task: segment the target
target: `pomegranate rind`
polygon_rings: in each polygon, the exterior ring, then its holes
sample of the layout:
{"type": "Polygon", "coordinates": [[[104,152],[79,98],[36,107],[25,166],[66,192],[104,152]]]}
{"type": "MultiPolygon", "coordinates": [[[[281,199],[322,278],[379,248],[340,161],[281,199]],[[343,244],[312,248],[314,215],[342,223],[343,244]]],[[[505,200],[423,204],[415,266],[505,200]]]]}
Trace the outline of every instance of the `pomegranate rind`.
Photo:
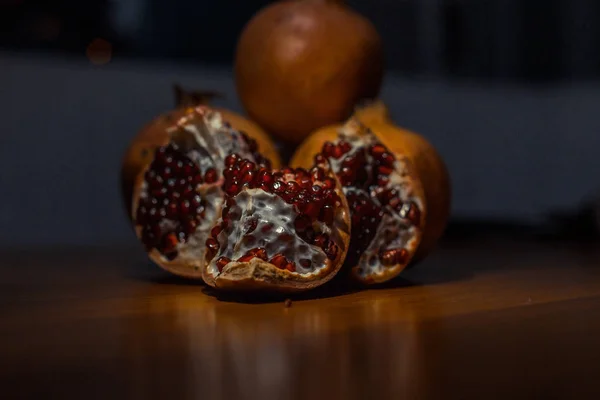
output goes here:
{"type": "Polygon", "coordinates": [[[351,228],[349,207],[346,199],[341,189],[341,185],[334,173],[330,173],[329,176],[336,180],[336,191],[342,203],[336,211],[336,217],[334,224],[339,241],[340,250],[334,260],[327,259],[325,266],[320,267],[318,271],[307,274],[302,274],[278,268],[271,264],[258,258],[254,258],[247,262],[232,261],[226,265],[221,272],[216,275],[211,272],[208,263],[204,266],[202,277],[206,284],[219,289],[235,291],[259,291],[284,292],[288,293],[305,291],[323,285],[334,277],[341,269],[347,254],[350,241],[351,228]]]}
{"type": "MultiPolygon", "coordinates": [[[[380,142],[386,146],[398,160],[402,160],[404,165],[404,172],[412,184],[413,197],[419,200],[421,219],[419,226],[414,229],[412,238],[407,241],[403,248],[409,253],[404,262],[385,267],[380,272],[367,274],[362,273],[359,265],[345,265],[350,271],[351,277],[364,284],[382,283],[394,278],[400,274],[413,260],[419,248],[423,238],[423,227],[427,227],[428,215],[428,207],[419,172],[414,163],[412,157],[401,150],[397,143],[401,141],[403,137],[398,137],[391,141],[387,137],[384,141],[376,132],[371,131],[380,142]]],[[[339,139],[339,133],[345,127],[351,124],[358,125],[366,129],[371,127],[364,126],[357,118],[351,118],[342,125],[333,125],[319,129],[303,142],[296,151],[290,163],[292,167],[305,167],[310,165],[315,155],[320,153],[324,143],[328,141],[335,142],[339,139]]]]}

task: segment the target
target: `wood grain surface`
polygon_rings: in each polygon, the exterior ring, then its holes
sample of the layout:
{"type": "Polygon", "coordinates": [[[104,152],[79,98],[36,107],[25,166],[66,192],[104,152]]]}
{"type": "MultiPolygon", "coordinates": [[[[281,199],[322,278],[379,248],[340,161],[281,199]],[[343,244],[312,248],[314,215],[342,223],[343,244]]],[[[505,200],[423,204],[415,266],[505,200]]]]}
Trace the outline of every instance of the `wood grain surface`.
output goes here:
{"type": "Polygon", "coordinates": [[[345,286],[339,281],[316,293],[290,298],[266,298],[221,296],[199,284],[170,276],[149,264],[140,248],[82,248],[7,250],[0,252],[0,398],[156,399],[388,399],[600,399],[600,251],[598,246],[480,239],[445,245],[394,283],[361,292],[345,286]]]}

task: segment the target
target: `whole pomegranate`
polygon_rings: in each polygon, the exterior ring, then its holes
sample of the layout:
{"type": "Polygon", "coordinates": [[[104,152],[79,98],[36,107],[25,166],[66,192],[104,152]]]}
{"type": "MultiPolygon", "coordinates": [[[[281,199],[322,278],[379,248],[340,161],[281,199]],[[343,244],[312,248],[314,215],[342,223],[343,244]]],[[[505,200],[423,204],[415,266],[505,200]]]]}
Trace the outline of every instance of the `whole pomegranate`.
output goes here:
{"type": "Polygon", "coordinates": [[[132,214],[136,233],[146,248],[151,259],[164,269],[182,276],[205,279],[209,284],[219,287],[252,289],[301,290],[317,286],[334,276],[342,264],[348,247],[350,225],[348,208],[339,185],[326,160],[311,170],[273,170],[268,159],[261,154],[255,140],[234,129],[223,119],[222,114],[206,106],[187,109],[183,117],[167,129],[163,142],[151,155],[151,160],[138,174],[134,185],[132,214]]]}
{"type": "Polygon", "coordinates": [[[243,105],[250,117],[268,131],[289,143],[299,143],[317,128],[342,121],[351,115],[355,104],[363,99],[375,98],[379,94],[383,73],[383,55],[380,37],[371,23],[338,0],[292,0],[276,2],[259,11],[245,27],[238,41],[235,59],[235,74],[237,91],[243,105]]]}
{"type": "Polygon", "coordinates": [[[307,165],[315,155],[328,158],[343,187],[352,215],[352,235],[349,252],[346,263],[351,269],[353,276],[366,283],[382,282],[397,276],[411,261],[424,257],[431,249],[442,233],[447,223],[450,205],[450,184],[445,165],[433,147],[421,136],[394,126],[384,114],[386,110],[384,105],[379,102],[357,112],[354,117],[341,126],[330,126],[317,131],[302,144],[292,159],[292,165],[307,165]]]}
{"type": "MultiPolygon", "coordinates": [[[[155,150],[162,145],[167,138],[168,129],[187,113],[187,108],[199,105],[208,105],[213,98],[218,97],[218,93],[206,91],[186,91],[178,85],[173,85],[175,98],[176,108],[155,118],[144,126],[132,140],[123,157],[120,174],[122,199],[128,215],[131,209],[134,181],[139,172],[152,160],[155,150]]],[[[228,110],[220,108],[213,108],[221,113],[224,119],[235,129],[244,133],[249,137],[255,140],[261,149],[261,153],[269,160],[274,168],[279,168],[281,164],[280,157],[274,144],[266,133],[256,124],[240,115],[228,110]]]]}

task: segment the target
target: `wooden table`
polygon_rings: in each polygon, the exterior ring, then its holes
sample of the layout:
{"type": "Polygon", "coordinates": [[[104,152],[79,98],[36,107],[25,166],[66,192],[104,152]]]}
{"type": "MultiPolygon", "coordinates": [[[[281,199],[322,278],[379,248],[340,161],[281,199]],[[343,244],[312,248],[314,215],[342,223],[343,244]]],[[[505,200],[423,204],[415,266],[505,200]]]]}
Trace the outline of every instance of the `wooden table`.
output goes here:
{"type": "Polygon", "coordinates": [[[317,292],[319,298],[295,297],[288,308],[283,299],[218,298],[202,285],[169,276],[147,262],[141,249],[82,248],[13,250],[0,252],[0,398],[157,399],[197,398],[202,399],[387,399],[515,399],[600,399],[600,251],[597,244],[580,245],[483,239],[447,244],[397,282],[386,287],[364,291],[317,292]]]}

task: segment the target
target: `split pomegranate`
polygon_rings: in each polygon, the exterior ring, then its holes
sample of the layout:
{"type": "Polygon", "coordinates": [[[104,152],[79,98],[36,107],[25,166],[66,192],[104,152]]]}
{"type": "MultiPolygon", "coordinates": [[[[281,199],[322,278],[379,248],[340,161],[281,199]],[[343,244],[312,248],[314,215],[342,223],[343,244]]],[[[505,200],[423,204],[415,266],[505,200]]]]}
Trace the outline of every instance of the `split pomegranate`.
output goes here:
{"type": "MultiPolygon", "coordinates": [[[[421,171],[429,172],[431,168],[422,168],[421,161],[415,159],[410,147],[403,151],[404,135],[389,136],[389,130],[378,129],[375,133],[358,120],[364,114],[358,113],[342,126],[326,127],[316,132],[300,146],[293,158],[292,165],[297,166],[306,165],[315,153],[319,159],[324,157],[329,160],[341,183],[351,211],[352,236],[346,264],[351,270],[354,277],[366,283],[382,282],[397,276],[414,257],[427,231],[429,208],[421,171]]],[[[441,221],[435,221],[435,226],[446,223],[449,205],[449,190],[446,190],[446,200],[435,200],[430,204],[437,205],[444,203],[443,209],[434,211],[434,215],[440,216],[441,221]]],[[[439,174],[438,186],[448,186],[447,175],[439,174]]],[[[366,120],[373,117],[374,111],[369,109],[366,120]]],[[[421,159],[428,159],[428,155],[418,154],[421,159]]],[[[373,122],[373,126],[382,127],[373,122]]]]}
{"type": "Polygon", "coordinates": [[[191,277],[200,277],[204,263],[205,241],[220,212],[224,197],[222,189],[225,161],[229,154],[238,154],[265,168],[270,168],[270,162],[259,151],[255,140],[231,128],[220,113],[204,106],[186,109],[184,116],[166,131],[161,145],[153,152],[151,162],[139,173],[134,186],[132,215],[136,232],[153,260],[162,267],[176,274],[191,277]]]}
{"type": "Polygon", "coordinates": [[[247,289],[264,288],[281,291],[296,291],[309,289],[323,284],[335,275],[343,263],[348,248],[350,225],[348,206],[339,183],[325,158],[320,158],[310,170],[299,168],[272,171],[238,155],[229,155],[225,162],[223,190],[226,194],[221,216],[206,242],[206,264],[204,278],[207,283],[218,288],[247,289]]]}
{"type": "MultiPolygon", "coordinates": [[[[135,178],[151,162],[157,148],[163,145],[168,138],[168,129],[180,119],[186,116],[188,108],[200,105],[208,105],[213,98],[218,97],[218,93],[203,91],[187,91],[175,84],[173,88],[176,108],[169,112],[158,116],[141,129],[139,133],[134,137],[124,155],[121,168],[121,185],[122,199],[128,214],[131,209],[135,178]]],[[[279,168],[281,164],[280,158],[274,144],[266,133],[256,124],[240,115],[226,109],[210,107],[214,110],[219,112],[227,123],[234,129],[244,133],[255,141],[265,157],[270,160],[274,168],[279,168]]]]}

